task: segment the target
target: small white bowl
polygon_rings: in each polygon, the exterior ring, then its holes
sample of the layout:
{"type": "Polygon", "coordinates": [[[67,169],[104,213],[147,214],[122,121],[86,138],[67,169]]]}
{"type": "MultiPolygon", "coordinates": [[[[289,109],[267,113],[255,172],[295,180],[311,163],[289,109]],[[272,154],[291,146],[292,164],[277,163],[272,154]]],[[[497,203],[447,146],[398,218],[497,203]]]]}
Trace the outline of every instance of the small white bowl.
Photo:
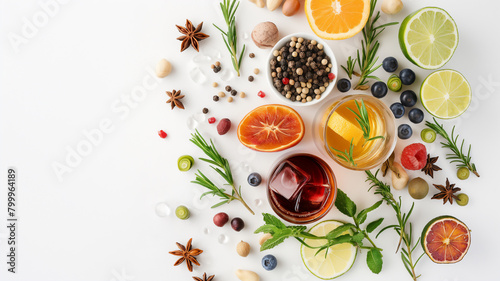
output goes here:
{"type": "Polygon", "coordinates": [[[333,52],[326,42],[320,38],[314,35],[305,33],[295,33],[284,37],[276,43],[269,53],[267,61],[267,80],[271,88],[271,91],[275,94],[282,104],[296,106],[307,106],[316,104],[322,102],[332,91],[336,83],[338,74],[338,69],[336,59],[333,52]],[[313,99],[312,101],[303,103],[303,102],[292,101],[284,96],[274,87],[273,83],[273,79],[271,76],[271,67],[269,63],[274,56],[273,53],[274,50],[278,50],[293,38],[294,36],[298,38],[301,37],[305,39],[314,40],[323,45],[325,54],[329,56],[331,61],[332,67],[330,72],[334,74],[335,78],[331,80],[328,86],[322,94],[320,99],[313,99]]]}

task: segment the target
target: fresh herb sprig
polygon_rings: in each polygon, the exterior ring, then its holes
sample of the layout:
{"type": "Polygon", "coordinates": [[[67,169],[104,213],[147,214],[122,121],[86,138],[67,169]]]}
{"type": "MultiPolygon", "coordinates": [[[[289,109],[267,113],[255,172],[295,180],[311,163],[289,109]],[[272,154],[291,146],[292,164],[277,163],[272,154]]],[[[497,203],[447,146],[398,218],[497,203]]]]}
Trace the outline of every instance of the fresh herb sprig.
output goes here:
{"type": "Polygon", "coordinates": [[[380,19],[380,12],[378,11],[375,16],[373,16],[377,1],[378,0],[371,0],[370,7],[370,12],[368,20],[362,31],[363,36],[363,40],[361,41],[362,49],[357,51],[357,56],[354,60],[349,56],[347,63],[347,67],[342,66],[350,78],[354,75],[361,77],[353,89],[356,90],[364,90],[369,88],[368,81],[367,79],[374,79],[379,80],[381,79],[371,74],[381,66],[381,64],[377,65],[378,57],[376,56],[380,43],[376,38],[389,26],[398,24],[398,22],[392,22],[376,26],[377,21],[380,19]],[[356,75],[354,70],[354,66],[357,62],[361,74],[356,75]]]}
{"type": "Polygon", "coordinates": [[[335,155],[344,161],[351,164],[354,168],[356,165],[356,164],[353,157],[353,149],[354,151],[353,139],[351,139],[349,149],[344,151],[341,151],[332,147],[329,147],[338,154],[335,155]]]}
{"type": "Polygon", "coordinates": [[[254,213],[244,200],[241,191],[241,186],[236,189],[228,160],[224,158],[220,155],[211,139],[209,145],[197,130],[196,130],[195,134],[191,134],[192,138],[189,140],[200,148],[210,159],[204,158],[198,158],[203,161],[212,164],[210,167],[216,171],[226,182],[232,189],[231,194],[226,193],[225,189],[217,187],[214,183],[199,170],[195,173],[196,179],[191,182],[205,187],[210,190],[201,195],[200,199],[207,195],[219,196],[222,201],[212,206],[214,208],[229,203],[234,200],[240,201],[253,215],[254,213]]]}
{"type": "Polygon", "coordinates": [[[237,9],[239,5],[239,1],[233,0],[225,0],[220,3],[221,10],[223,14],[228,30],[226,32],[217,26],[218,25],[212,24],[222,33],[221,35],[229,52],[231,56],[233,66],[237,73],[237,76],[240,76],[240,69],[243,55],[245,51],[245,46],[244,44],[241,53],[238,58],[237,45],[237,40],[236,25],[235,14],[237,9]]]}
{"type": "Polygon", "coordinates": [[[375,136],[370,138],[371,129],[369,117],[364,101],[361,98],[361,106],[356,99],[355,101],[354,99],[358,112],[348,107],[346,108],[356,115],[356,120],[360,126],[363,132],[363,136],[365,140],[365,143],[376,139],[384,139],[384,137],[382,136],[375,136]]]}
{"type": "Polygon", "coordinates": [[[471,158],[470,154],[471,150],[471,146],[470,144],[466,155],[463,151],[464,141],[463,139],[459,149],[457,145],[457,142],[459,135],[454,136],[455,125],[453,127],[451,133],[451,138],[447,133],[442,125],[437,122],[433,117],[434,123],[426,121],[426,126],[434,130],[438,134],[445,138],[446,142],[441,142],[443,148],[449,148],[454,154],[447,154],[446,157],[452,163],[458,163],[457,166],[458,168],[462,167],[466,167],[468,169],[478,177],[480,176],[477,171],[475,164],[471,162],[471,158]]]}
{"type": "Polygon", "coordinates": [[[271,214],[263,213],[263,219],[266,224],[258,228],[254,233],[270,233],[272,237],[263,243],[260,249],[262,251],[270,249],[280,244],[290,237],[294,237],[302,244],[307,247],[317,250],[316,255],[324,251],[326,256],[330,247],[337,244],[346,243],[350,243],[360,249],[367,249],[367,264],[372,272],[377,273],[381,271],[383,262],[381,253],[382,249],[378,248],[368,234],[372,232],[382,223],[383,218],[378,219],[369,223],[366,227],[366,229],[362,229],[360,225],[366,222],[367,214],[380,206],[382,200],[356,214],[357,205],[342,191],[337,188],[337,195],[335,203],[336,207],[344,214],[352,218],[355,224],[347,223],[331,231],[324,236],[317,236],[307,232],[305,226],[287,226],[277,218],[271,214]],[[312,246],[306,243],[304,239],[323,239],[327,241],[322,246],[312,246]],[[371,246],[363,246],[362,240],[367,239],[371,246]],[[350,230],[353,234],[342,234],[350,230]]]}
{"type": "Polygon", "coordinates": [[[370,189],[375,188],[375,194],[379,194],[385,202],[393,208],[396,213],[397,224],[387,226],[380,230],[376,237],[386,230],[391,228],[395,230],[400,237],[396,253],[400,248],[402,242],[405,246],[401,248],[401,258],[404,265],[414,281],[421,276],[416,274],[415,269],[416,266],[423,254],[414,262],[412,255],[419,244],[421,238],[419,237],[416,242],[412,245],[413,240],[412,233],[412,225],[409,219],[414,207],[414,202],[407,213],[403,213],[401,209],[402,207],[401,196],[398,201],[394,197],[390,190],[390,186],[377,179],[378,169],[374,176],[374,174],[368,170],[364,172],[368,175],[366,181],[371,183],[370,189]]]}

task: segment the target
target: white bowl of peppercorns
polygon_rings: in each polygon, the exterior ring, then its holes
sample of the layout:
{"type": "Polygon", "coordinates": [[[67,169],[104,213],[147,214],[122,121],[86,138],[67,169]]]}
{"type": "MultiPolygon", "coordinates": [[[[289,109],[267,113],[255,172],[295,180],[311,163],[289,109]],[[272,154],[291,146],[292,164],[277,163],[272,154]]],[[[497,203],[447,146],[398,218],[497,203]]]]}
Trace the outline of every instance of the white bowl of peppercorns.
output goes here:
{"type": "Polygon", "coordinates": [[[316,104],[322,101],[329,95],[333,88],[337,79],[337,72],[338,70],[336,60],[332,50],[323,40],[314,35],[303,33],[296,33],[284,37],[275,44],[268,57],[267,76],[272,90],[275,94],[284,104],[298,106],[304,106],[316,104]]]}

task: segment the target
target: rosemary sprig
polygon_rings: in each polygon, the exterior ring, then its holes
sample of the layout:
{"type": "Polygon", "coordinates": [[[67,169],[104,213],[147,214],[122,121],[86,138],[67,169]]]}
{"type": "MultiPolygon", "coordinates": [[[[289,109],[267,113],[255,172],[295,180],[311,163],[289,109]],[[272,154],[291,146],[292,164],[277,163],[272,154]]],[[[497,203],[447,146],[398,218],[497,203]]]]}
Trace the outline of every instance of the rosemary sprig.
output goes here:
{"type": "Polygon", "coordinates": [[[381,195],[383,200],[394,209],[398,223],[396,224],[387,226],[378,233],[376,237],[386,230],[391,228],[395,230],[400,237],[396,253],[403,242],[405,246],[401,248],[401,258],[404,265],[414,281],[421,275],[416,276],[415,268],[423,254],[414,262],[413,261],[412,255],[417,247],[421,238],[418,238],[414,245],[412,243],[412,224],[408,221],[414,207],[414,202],[408,212],[409,213],[402,213],[401,208],[402,207],[401,196],[398,201],[394,197],[390,190],[390,186],[377,179],[378,169],[374,176],[369,170],[365,171],[367,175],[367,181],[372,183],[370,189],[375,188],[375,194],[381,195]]]}
{"type": "Polygon", "coordinates": [[[344,67],[342,64],[341,66],[347,74],[350,80],[352,78],[353,73],[354,75],[359,76],[359,73],[355,72],[354,69],[355,66],[357,61],[357,58],[353,60],[352,59],[350,55],[346,63],[347,67],[344,67]]]}
{"type": "Polygon", "coordinates": [[[464,140],[462,140],[460,148],[457,147],[457,142],[459,135],[454,136],[455,125],[453,127],[451,133],[451,137],[448,135],[443,126],[438,123],[434,117],[434,124],[426,120],[426,126],[434,130],[438,134],[445,138],[446,142],[441,142],[443,148],[449,148],[454,154],[446,154],[446,158],[452,163],[458,163],[457,166],[458,168],[462,167],[466,167],[468,169],[478,177],[480,177],[477,171],[475,164],[471,162],[471,158],[470,154],[471,150],[471,146],[470,144],[466,156],[463,152],[464,140]]]}
{"type": "Polygon", "coordinates": [[[361,99],[361,105],[359,104],[357,100],[354,100],[357,108],[358,112],[357,112],[352,109],[348,107],[346,108],[356,115],[356,120],[360,126],[363,132],[363,136],[365,140],[365,143],[376,139],[384,139],[384,137],[382,136],[375,136],[370,138],[371,127],[370,124],[369,116],[365,105],[363,99],[361,99]]]}
{"type": "Polygon", "coordinates": [[[353,143],[353,139],[351,139],[350,145],[348,150],[342,151],[336,149],[332,147],[330,147],[331,149],[337,153],[336,156],[355,167],[356,165],[353,158],[353,151],[354,147],[353,143]]]}
{"type": "Polygon", "coordinates": [[[221,35],[229,52],[231,56],[233,66],[237,73],[237,76],[240,76],[240,68],[242,60],[243,55],[245,51],[245,46],[244,44],[241,53],[238,59],[237,46],[237,38],[235,18],[235,14],[237,9],[239,5],[239,1],[233,0],[225,0],[220,3],[221,10],[223,14],[228,30],[227,33],[217,26],[218,25],[212,24],[222,33],[221,35]]]}
{"type": "Polygon", "coordinates": [[[362,48],[360,55],[360,50],[357,50],[357,58],[353,61],[351,57],[348,58],[347,67],[341,66],[347,73],[350,78],[354,72],[354,62],[357,62],[360,72],[359,76],[360,78],[353,90],[364,90],[369,88],[367,79],[374,79],[379,80],[381,79],[371,74],[381,66],[381,64],[377,65],[378,57],[376,56],[380,43],[376,39],[385,29],[386,27],[398,24],[398,22],[392,22],[376,26],[376,24],[380,17],[380,12],[378,11],[375,16],[373,16],[377,1],[378,0],[371,0],[370,7],[370,14],[367,22],[362,31],[363,39],[361,42],[362,48]]]}
{"type": "Polygon", "coordinates": [[[218,187],[199,170],[197,170],[196,177],[192,183],[198,184],[205,187],[210,190],[201,195],[200,199],[209,194],[220,197],[222,201],[212,206],[214,208],[230,202],[234,200],[240,201],[253,215],[254,213],[243,199],[241,192],[241,186],[237,189],[234,182],[228,160],[222,157],[217,150],[211,139],[209,145],[197,130],[194,134],[191,134],[192,138],[189,140],[200,148],[210,159],[200,158],[199,159],[213,165],[209,166],[213,169],[228,183],[225,184],[231,186],[232,190],[231,194],[226,193],[226,190],[218,187]]]}

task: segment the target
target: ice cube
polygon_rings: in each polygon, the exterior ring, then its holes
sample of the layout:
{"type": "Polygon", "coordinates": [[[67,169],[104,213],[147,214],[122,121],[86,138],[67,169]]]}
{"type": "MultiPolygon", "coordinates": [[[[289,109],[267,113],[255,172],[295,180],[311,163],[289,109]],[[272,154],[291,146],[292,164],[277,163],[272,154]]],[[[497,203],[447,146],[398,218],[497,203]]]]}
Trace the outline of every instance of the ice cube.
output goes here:
{"type": "Polygon", "coordinates": [[[196,68],[192,68],[189,72],[189,76],[194,83],[198,84],[202,84],[206,82],[207,78],[205,74],[200,67],[194,67],[196,68]]]}
{"type": "Polygon", "coordinates": [[[288,161],[286,161],[279,165],[276,171],[270,181],[270,188],[274,191],[282,196],[288,200],[294,200],[299,193],[302,187],[310,180],[310,176],[300,168],[288,161]]]}
{"type": "Polygon", "coordinates": [[[298,199],[296,202],[295,210],[298,212],[311,212],[318,211],[321,207],[325,199],[329,194],[330,187],[327,185],[320,185],[306,184],[302,189],[298,199]]]}

